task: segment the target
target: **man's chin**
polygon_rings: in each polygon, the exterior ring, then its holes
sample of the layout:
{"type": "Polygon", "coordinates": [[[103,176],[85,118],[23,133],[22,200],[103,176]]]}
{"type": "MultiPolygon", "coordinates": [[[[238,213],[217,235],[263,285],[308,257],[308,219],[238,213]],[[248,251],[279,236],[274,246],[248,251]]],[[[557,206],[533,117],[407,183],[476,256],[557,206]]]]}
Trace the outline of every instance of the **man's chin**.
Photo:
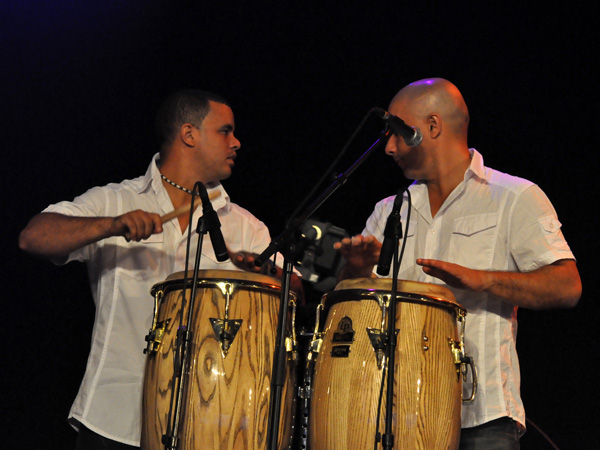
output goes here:
{"type": "Polygon", "coordinates": [[[223,180],[227,179],[231,176],[233,172],[230,167],[230,169],[228,170],[226,170],[222,172],[220,177],[219,180],[223,180]]]}
{"type": "Polygon", "coordinates": [[[419,178],[415,171],[409,170],[411,169],[403,168],[401,166],[401,169],[405,178],[409,180],[415,180],[419,179],[419,178]]]}

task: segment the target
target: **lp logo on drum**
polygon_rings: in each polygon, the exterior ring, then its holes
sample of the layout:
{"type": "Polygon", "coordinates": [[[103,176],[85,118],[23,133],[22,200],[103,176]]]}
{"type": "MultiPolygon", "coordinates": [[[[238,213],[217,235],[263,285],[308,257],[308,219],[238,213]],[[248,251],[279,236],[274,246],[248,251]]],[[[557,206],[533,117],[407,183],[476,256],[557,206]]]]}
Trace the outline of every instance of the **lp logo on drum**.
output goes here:
{"type": "MultiPolygon", "coordinates": [[[[352,325],[352,320],[349,316],[345,316],[339,321],[337,329],[333,334],[332,343],[346,343],[351,344],[354,340],[354,336],[355,332],[352,325]]],[[[350,345],[337,345],[332,347],[331,356],[334,357],[348,357],[350,350],[350,345]]]]}

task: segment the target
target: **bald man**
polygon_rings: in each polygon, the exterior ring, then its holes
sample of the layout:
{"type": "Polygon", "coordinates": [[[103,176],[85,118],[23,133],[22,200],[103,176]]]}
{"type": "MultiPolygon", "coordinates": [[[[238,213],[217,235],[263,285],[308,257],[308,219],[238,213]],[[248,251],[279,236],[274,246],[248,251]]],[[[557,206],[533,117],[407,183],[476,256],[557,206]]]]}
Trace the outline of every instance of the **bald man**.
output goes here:
{"type": "MultiPolygon", "coordinates": [[[[516,351],[517,307],[536,309],[575,307],[581,295],[581,282],[574,257],[562,234],[555,210],[541,189],[531,182],[485,167],[481,154],[467,146],[469,115],[464,99],[455,85],[444,79],[432,78],[415,82],[400,90],[390,103],[389,112],[420,129],[423,135],[422,144],[409,148],[400,136],[392,135],[385,149],[409,180],[415,180],[410,187],[412,206],[404,255],[397,278],[443,285],[451,289],[459,303],[467,309],[466,352],[474,358],[478,367],[479,391],[474,403],[463,405],[460,449],[518,449],[520,437],[525,429],[525,415],[520,393],[520,374],[516,351]]],[[[347,260],[339,278],[374,277],[386,223],[396,196],[378,202],[362,234],[343,240],[335,245],[347,260]]],[[[408,197],[405,192],[401,210],[401,220],[405,231],[408,209],[408,197]]]]}

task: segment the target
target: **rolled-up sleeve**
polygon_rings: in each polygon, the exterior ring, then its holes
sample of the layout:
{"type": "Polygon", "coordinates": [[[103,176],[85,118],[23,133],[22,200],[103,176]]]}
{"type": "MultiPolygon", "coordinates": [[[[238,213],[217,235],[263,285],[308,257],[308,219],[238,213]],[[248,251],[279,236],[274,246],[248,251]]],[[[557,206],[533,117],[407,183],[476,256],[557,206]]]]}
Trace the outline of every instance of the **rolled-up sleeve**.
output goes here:
{"type": "Polygon", "coordinates": [[[538,186],[532,185],[520,194],[515,203],[510,224],[509,246],[512,256],[520,271],[525,272],[534,270],[545,265],[551,264],[561,259],[575,259],[573,254],[565,239],[561,230],[561,224],[553,207],[546,195],[538,186]]]}

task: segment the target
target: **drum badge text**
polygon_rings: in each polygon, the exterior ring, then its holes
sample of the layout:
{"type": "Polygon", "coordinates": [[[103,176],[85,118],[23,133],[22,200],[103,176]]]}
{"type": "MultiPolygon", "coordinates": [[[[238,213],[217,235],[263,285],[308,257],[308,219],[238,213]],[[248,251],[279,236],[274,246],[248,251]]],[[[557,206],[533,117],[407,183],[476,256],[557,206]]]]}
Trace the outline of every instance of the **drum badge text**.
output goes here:
{"type": "Polygon", "coordinates": [[[347,344],[345,345],[335,345],[332,347],[331,354],[332,357],[349,357],[350,345],[354,340],[355,331],[353,329],[351,317],[345,316],[339,321],[337,329],[333,334],[332,343],[337,344],[347,344]]]}

